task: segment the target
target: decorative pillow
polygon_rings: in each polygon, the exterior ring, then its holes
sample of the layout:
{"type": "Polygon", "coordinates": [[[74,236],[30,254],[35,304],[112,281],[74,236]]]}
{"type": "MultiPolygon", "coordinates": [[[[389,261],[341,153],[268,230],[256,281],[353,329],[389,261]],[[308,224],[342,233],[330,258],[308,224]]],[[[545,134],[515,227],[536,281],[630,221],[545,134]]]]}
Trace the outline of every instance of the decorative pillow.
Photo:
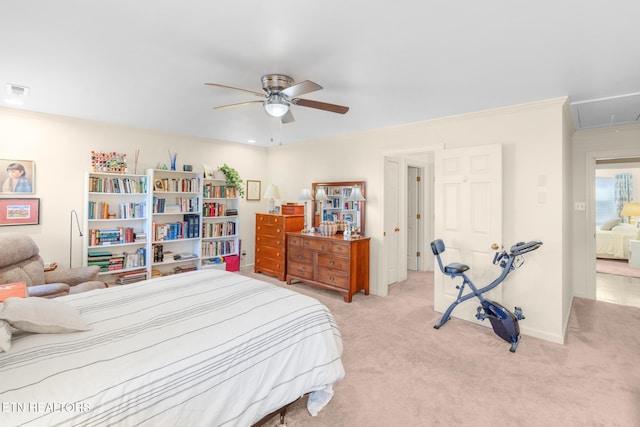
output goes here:
{"type": "Polygon", "coordinates": [[[11,329],[9,325],[6,321],[0,320],[0,352],[6,352],[10,350],[11,344],[11,338],[12,334],[11,329]]]}
{"type": "Polygon", "coordinates": [[[38,333],[60,333],[89,330],[91,329],[83,320],[75,309],[63,302],[52,299],[33,297],[23,298],[9,297],[3,303],[3,307],[0,313],[0,319],[6,320],[11,326],[24,331],[38,333]]]}
{"type": "Polygon", "coordinates": [[[610,230],[615,226],[619,224],[620,224],[620,220],[618,218],[607,221],[600,226],[601,230],[605,230],[609,231],[610,230]]]}

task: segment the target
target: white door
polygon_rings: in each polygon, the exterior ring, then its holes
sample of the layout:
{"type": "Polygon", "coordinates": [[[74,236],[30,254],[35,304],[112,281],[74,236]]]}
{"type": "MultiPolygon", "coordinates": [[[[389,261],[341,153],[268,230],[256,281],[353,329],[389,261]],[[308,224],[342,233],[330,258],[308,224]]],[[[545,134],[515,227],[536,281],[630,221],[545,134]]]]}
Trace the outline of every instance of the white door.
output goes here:
{"type": "Polygon", "coordinates": [[[387,281],[386,286],[398,282],[399,234],[400,233],[399,218],[399,208],[400,204],[399,195],[399,179],[400,163],[398,159],[386,157],[385,160],[384,183],[384,195],[385,199],[384,204],[384,236],[387,253],[385,258],[387,263],[387,281]]]}
{"type": "MultiPolygon", "coordinates": [[[[435,158],[435,197],[434,201],[435,217],[435,239],[443,239],[447,250],[442,254],[443,263],[460,262],[468,265],[470,269],[467,274],[478,288],[487,285],[500,274],[500,268],[491,264],[495,251],[490,247],[494,244],[502,245],[502,163],[501,146],[498,144],[437,151],[435,158]]],[[[457,297],[456,285],[460,283],[461,279],[453,280],[440,272],[438,266],[434,263],[434,309],[442,313],[457,297]]],[[[475,314],[479,301],[474,298],[461,304],[453,311],[452,316],[467,320],[475,321],[475,314]]],[[[502,286],[498,286],[484,297],[501,302],[502,286]]]]}
{"type": "Polygon", "coordinates": [[[407,270],[417,271],[420,267],[420,262],[421,250],[420,246],[421,238],[420,240],[421,230],[420,225],[422,216],[421,213],[421,169],[410,165],[407,169],[407,270]]]}

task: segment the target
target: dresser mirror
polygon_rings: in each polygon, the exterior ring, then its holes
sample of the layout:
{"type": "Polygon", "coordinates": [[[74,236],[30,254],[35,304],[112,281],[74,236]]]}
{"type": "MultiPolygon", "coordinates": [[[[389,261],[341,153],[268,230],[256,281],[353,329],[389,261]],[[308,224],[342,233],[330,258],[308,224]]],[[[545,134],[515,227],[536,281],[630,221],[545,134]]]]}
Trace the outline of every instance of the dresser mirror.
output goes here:
{"type": "Polygon", "coordinates": [[[321,221],[346,221],[351,226],[355,227],[358,232],[364,235],[365,231],[365,202],[366,194],[364,181],[345,181],[343,182],[322,182],[312,183],[312,194],[313,200],[312,204],[313,220],[314,227],[318,227],[321,221]]]}

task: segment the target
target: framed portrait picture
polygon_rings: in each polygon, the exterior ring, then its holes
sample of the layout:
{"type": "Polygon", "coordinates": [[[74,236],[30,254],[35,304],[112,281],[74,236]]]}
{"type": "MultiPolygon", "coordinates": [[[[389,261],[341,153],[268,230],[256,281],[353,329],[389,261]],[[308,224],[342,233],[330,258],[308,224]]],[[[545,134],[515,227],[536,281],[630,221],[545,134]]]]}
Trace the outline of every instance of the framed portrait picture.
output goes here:
{"type": "Polygon", "coordinates": [[[35,168],[34,161],[24,160],[0,159],[0,182],[2,186],[0,190],[0,194],[35,194],[35,168]]]}
{"type": "Polygon", "coordinates": [[[259,201],[261,196],[261,181],[255,180],[247,180],[246,199],[248,201],[259,201]]]}
{"type": "Polygon", "coordinates": [[[39,198],[4,198],[0,200],[0,226],[23,225],[35,225],[39,224],[39,198]]]}
{"type": "Polygon", "coordinates": [[[166,191],[165,187],[164,189],[164,184],[162,180],[163,179],[155,179],[154,184],[154,191],[166,191]]]}

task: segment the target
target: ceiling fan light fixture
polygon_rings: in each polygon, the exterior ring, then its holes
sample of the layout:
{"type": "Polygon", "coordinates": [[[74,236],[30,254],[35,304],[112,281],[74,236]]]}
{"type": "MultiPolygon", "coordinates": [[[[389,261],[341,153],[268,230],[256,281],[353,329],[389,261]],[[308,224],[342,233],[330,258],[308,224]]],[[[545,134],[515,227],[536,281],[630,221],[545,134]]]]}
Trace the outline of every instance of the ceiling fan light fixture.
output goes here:
{"type": "Polygon", "coordinates": [[[281,95],[275,94],[264,101],[264,108],[266,112],[270,115],[274,117],[281,117],[285,115],[289,110],[290,105],[281,95]]]}

